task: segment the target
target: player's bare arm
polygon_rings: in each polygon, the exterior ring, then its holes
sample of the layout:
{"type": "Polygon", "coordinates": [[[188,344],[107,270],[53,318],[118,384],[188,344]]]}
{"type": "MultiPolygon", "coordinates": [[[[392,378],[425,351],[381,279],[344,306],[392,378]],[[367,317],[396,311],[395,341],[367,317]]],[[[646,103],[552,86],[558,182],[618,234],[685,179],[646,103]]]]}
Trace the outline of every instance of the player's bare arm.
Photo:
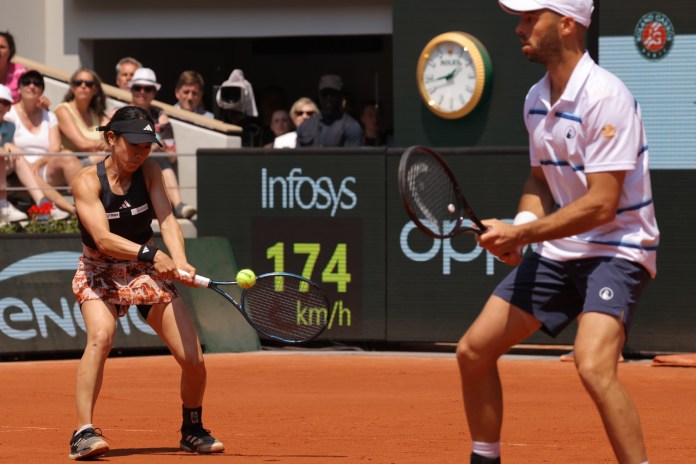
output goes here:
{"type": "MultiPolygon", "coordinates": [[[[615,216],[626,171],[611,171],[609,172],[591,173],[587,174],[588,192],[577,200],[565,206],[530,223],[515,226],[495,219],[482,221],[488,228],[486,233],[479,238],[480,245],[496,256],[502,256],[515,253],[521,246],[546,240],[551,240],[575,235],[595,228],[613,220],[615,216]]],[[[526,200],[533,204],[540,200],[533,200],[534,195],[526,195],[526,200]]]]}
{"type": "MultiPolygon", "coordinates": [[[[188,263],[185,253],[184,237],[179,224],[172,213],[171,203],[167,195],[166,188],[159,165],[154,160],[148,159],[143,164],[142,168],[150,199],[160,226],[162,237],[173,262],[173,270],[180,269],[186,271],[190,276],[180,277],[178,272],[171,278],[176,278],[192,285],[192,278],[196,273],[195,268],[188,263]]],[[[165,255],[160,250],[155,257],[155,264],[157,269],[159,255],[165,255]]],[[[171,270],[167,265],[167,271],[171,270]]]]}

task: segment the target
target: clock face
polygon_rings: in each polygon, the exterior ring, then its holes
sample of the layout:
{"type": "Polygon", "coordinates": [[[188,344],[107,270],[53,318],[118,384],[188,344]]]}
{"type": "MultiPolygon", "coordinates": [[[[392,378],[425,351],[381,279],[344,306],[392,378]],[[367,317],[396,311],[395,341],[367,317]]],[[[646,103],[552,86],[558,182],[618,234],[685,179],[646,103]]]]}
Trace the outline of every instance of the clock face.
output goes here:
{"type": "Polygon", "coordinates": [[[464,33],[451,32],[442,34],[430,41],[421,54],[417,73],[420,94],[423,100],[431,111],[441,117],[451,119],[462,117],[472,111],[480,101],[490,72],[485,49],[472,37],[464,33]]]}

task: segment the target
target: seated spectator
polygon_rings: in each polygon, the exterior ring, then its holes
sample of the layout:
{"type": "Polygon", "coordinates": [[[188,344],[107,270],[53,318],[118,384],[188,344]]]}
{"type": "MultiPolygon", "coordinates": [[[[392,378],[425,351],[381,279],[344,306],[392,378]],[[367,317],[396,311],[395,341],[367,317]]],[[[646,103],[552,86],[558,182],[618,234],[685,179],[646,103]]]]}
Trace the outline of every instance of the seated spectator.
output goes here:
{"type": "Polygon", "coordinates": [[[125,90],[129,90],[129,82],[132,78],[136,70],[142,67],[142,64],[137,59],[130,57],[123,57],[116,65],[116,86],[125,90]]]}
{"type": "MultiPolygon", "coordinates": [[[[19,102],[19,80],[23,73],[26,72],[26,68],[20,64],[11,62],[16,52],[16,48],[14,39],[10,31],[0,32],[0,83],[4,83],[11,90],[13,98],[13,103],[19,102]]],[[[50,100],[43,94],[39,102],[39,107],[47,109],[50,107],[50,100]]]]}
{"type": "MultiPolygon", "coordinates": [[[[295,127],[293,124],[289,114],[286,110],[280,110],[274,111],[271,118],[270,127],[272,134],[273,132],[274,140],[276,138],[294,131],[295,127]]],[[[268,148],[273,148],[273,142],[272,142],[264,146],[268,148]]]]}
{"type": "Polygon", "coordinates": [[[39,107],[39,101],[44,91],[45,83],[42,75],[38,71],[30,70],[23,74],[19,81],[20,101],[14,105],[5,117],[15,125],[13,144],[24,156],[17,159],[15,169],[22,182],[29,188],[27,176],[23,173],[25,164],[29,167],[32,175],[36,176],[36,180],[30,183],[40,185],[41,191],[31,188],[29,193],[37,204],[46,196],[50,196],[57,206],[66,212],[74,212],[74,206],[60,194],[55,195],[51,187],[68,186],[83,166],[76,157],[71,155],[59,156],[46,154],[60,152],[60,135],[57,119],[53,112],[39,107]]]}
{"type": "Polygon", "coordinates": [[[109,148],[96,128],[106,123],[108,119],[105,114],[106,104],[106,97],[102,87],[102,82],[96,72],[86,68],[80,68],[70,77],[70,86],[64,97],[63,102],[56,107],[55,111],[59,124],[63,149],[74,152],[89,153],[98,153],[83,159],[83,164],[94,164],[104,159],[109,148]]]}
{"type": "Polygon", "coordinates": [[[11,90],[7,86],[0,84],[0,226],[7,224],[9,222],[15,222],[25,220],[28,218],[26,214],[17,209],[7,198],[7,175],[14,170],[14,164],[18,156],[10,156],[4,155],[13,142],[15,127],[13,123],[3,119],[12,105],[13,97],[11,90]]]}
{"type": "Polygon", "coordinates": [[[191,70],[182,72],[176,84],[175,91],[175,95],[178,101],[174,106],[210,118],[214,117],[213,113],[206,111],[202,103],[202,99],[204,91],[204,81],[202,76],[198,72],[191,70]]]}
{"type": "MultiPolygon", "coordinates": [[[[293,104],[290,110],[290,116],[292,119],[295,128],[299,127],[303,122],[320,113],[314,101],[306,97],[301,97],[293,104]]],[[[297,131],[292,131],[276,137],[273,142],[273,148],[295,148],[297,139],[297,131]]]]}
{"type": "Polygon", "coordinates": [[[0,82],[5,84],[11,90],[13,103],[19,101],[19,79],[26,70],[21,64],[10,62],[16,52],[15,42],[12,34],[8,31],[4,32],[0,32],[0,82]]]}
{"type": "Polygon", "coordinates": [[[361,146],[386,146],[391,145],[391,138],[389,134],[382,130],[382,112],[378,104],[374,101],[366,101],[361,108],[360,117],[360,121],[363,128],[363,136],[361,146]]]}
{"type": "MultiPolygon", "coordinates": [[[[172,153],[176,152],[173,129],[168,117],[164,111],[153,106],[151,104],[161,86],[157,81],[154,71],[149,68],[138,68],[129,84],[132,96],[132,104],[143,109],[148,112],[156,123],[155,131],[158,139],[162,141],[166,152],[172,153]]],[[[179,185],[176,170],[177,158],[175,154],[168,156],[153,156],[161,167],[163,176],[175,217],[190,219],[197,213],[196,208],[183,202],[181,198],[179,185]]],[[[161,150],[156,144],[152,152],[161,150]]]]}
{"type": "Polygon", "coordinates": [[[348,114],[343,112],[342,103],[342,95],[343,83],[341,77],[337,75],[323,75],[319,82],[319,98],[320,114],[304,122],[297,130],[297,142],[299,146],[330,147],[359,147],[362,139],[362,129],[359,123],[348,114]]]}

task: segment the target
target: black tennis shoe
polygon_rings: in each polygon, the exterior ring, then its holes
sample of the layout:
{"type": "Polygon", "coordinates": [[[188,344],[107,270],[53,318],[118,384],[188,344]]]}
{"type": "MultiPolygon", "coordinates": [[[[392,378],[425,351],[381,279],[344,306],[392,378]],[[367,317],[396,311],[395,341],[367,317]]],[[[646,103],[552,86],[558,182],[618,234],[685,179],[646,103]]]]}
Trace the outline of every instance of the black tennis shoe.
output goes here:
{"type": "Polygon", "coordinates": [[[471,455],[470,464],[501,464],[501,460],[500,457],[496,458],[487,458],[474,453],[471,453],[471,455]]]}
{"type": "Polygon", "coordinates": [[[213,437],[208,430],[199,425],[182,429],[182,438],[180,442],[180,448],[185,451],[190,452],[195,452],[203,454],[223,452],[224,451],[224,447],[223,443],[213,437]]]}
{"type": "Polygon", "coordinates": [[[100,429],[95,429],[90,427],[77,434],[74,431],[70,443],[71,450],[68,458],[74,460],[82,460],[91,459],[105,453],[110,449],[108,443],[104,440],[100,429]]]}

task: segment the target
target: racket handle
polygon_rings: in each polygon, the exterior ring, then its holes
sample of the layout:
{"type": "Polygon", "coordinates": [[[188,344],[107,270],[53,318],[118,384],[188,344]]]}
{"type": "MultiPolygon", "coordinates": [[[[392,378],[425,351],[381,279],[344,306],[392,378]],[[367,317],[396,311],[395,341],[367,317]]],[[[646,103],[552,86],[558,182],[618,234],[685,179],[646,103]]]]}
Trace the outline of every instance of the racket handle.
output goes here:
{"type": "MultiPolygon", "coordinates": [[[[210,279],[199,275],[195,275],[194,278],[194,286],[199,287],[208,287],[210,283],[210,279]]],[[[190,274],[187,272],[180,269],[178,271],[181,277],[188,277],[190,274]]]]}

